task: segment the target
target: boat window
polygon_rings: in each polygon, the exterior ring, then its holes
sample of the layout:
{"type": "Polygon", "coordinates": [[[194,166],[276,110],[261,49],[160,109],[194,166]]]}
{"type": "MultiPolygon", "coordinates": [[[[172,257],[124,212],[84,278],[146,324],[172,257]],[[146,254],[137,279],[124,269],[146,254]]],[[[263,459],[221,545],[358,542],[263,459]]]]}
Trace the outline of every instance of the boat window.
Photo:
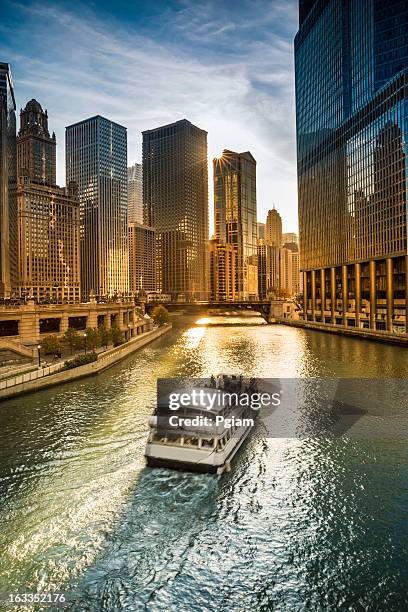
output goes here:
{"type": "Polygon", "coordinates": [[[183,442],[184,446],[198,446],[198,442],[199,442],[198,438],[186,437],[185,437],[183,442]]]}
{"type": "Polygon", "coordinates": [[[214,444],[214,439],[203,439],[202,438],[201,443],[202,448],[213,448],[214,444]]]}

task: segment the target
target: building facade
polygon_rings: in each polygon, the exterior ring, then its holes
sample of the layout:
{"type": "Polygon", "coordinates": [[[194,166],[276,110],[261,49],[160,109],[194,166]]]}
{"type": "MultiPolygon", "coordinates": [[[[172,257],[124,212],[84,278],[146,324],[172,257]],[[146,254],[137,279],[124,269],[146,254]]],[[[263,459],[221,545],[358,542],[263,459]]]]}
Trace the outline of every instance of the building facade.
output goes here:
{"type": "Polygon", "coordinates": [[[51,137],[48,128],[48,115],[46,109],[44,112],[38,100],[32,99],[27,104],[25,108],[20,110],[20,127],[17,139],[17,172],[18,176],[25,174],[30,177],[33,182],[49,185],[56,185],[56,143],[55,132],[51,137]]]}
{"type": "Polygon", "coordinates": [[[210,301],[215,302],[228,302],[236,300],[236,266],[237,254],[234,246],[215,238],[209,241],[209,260],[210,282],[210,301]]]}
{"type": "Polygon", "coordinates": [[[143,186],[144,224],[155,228],[157,233],[157,288],[164,293],[170,293],[174,299],[185,300],[207,300],[209,295],[208,272],[208,186],[207,133],[184,119],[171,124],[143,132],[143,186]]]}
{"type": "MultiPolygon", "coordinates": [[[[285,242],[283,248],[291,251],[291,264],[292,272],[291,287],[291,291],[293,295],[298,295],[302,293],[303,289],[303,276],[300,270],[300,254],[298,244],[295,242],[285,242]]],[[[291,236],[291,234],[288,235],[291,236]]]]}
{"type": "Polygon", "coordinates": [[[267,244],[279,247],[283,246],[282,245],[282,220],[280,215],[278,211],[274,208],[268,211],[267,219],[265,227],[265,240],[267,244]]]}
{"type": "Polygon", "coordinates": [[[233,245],[237,253],[236,268],[236,299],[241,300],[258,299],[258,283],[257,226],[256,175],[256,161],[249,151],[242,153],[224,150],[222,155],[213,160],[214,182],[214,202],[215,236],[220,241],[233,245]]]}
{"type": "Polygon", "coordinates": [[[71,182],[68,188],[61,188],[56,185],[56,146],[55,133],[51,137],[48,130],[48,114],[35,99],[29,101],[20,114],[20,128],[17,139],[17,164],[18,184],[17,188],[18,230],[19,295],[26,297],[31,297],[39,303],[74,303],[80,301],[79,201],[76,183],[71,182]]]}
{"type": "Polygon", "coordinates": [[[128,168],[128,223],[136,223],[143,224],[143,187],[142,168],[142,164],[135,163],[134,165],[128,168]]]}
{"type": "Polygon", "coordinates": [[[259,239],[263,240],[265,237],[265,223],[259,222],[257,222],[258,238],[259,239]]]}
{"type": "Polygon", "coordinates": [[[128,230],[129,252],[129,279],[130,291],[133,293],[156,291],[156,230],[152,228],[136,223],[129,223],[128,230]]]}
{"type": "Polygon", "coordinates": [[[18,180],[17,196],[18,206],[19,272],[19,283],[20,295],[27,298],[32,298],[38,303],[76,303],[80,301],[80,227],[79,202],[76,183],[72,183],[66,188],[45,185],[33,181],[27,176],[20,176],[18,180]]]}
{"type": "Polygon", "coordinates": [[[73,181],[77,183],[79,190],[81,229],[81,287],[83,299],[87,300],[91,295],[106,296],[125,294],[129,291],[128,258],[127,185],[127,133],[126,128],[101,116],[96,116],[66,127],[66,172],[67,182],[73,181]]]}
{"type": "Polygon", "coordinates": [[[260,299],[276,298],[279,294],[280,282],[280,251],[279,247],[267,244],[265,240],[259,239],[257,247],[258,259],[258,290],[260,299]]]}
{"type": "Polygon", "coordinates": [[[282,242],[283,244],[288,243],[293,243],[298,245],[299,244],[298,235],[294,232],[288,232],[282,234],[282,242]]]}
{"type": "Polygon", "coordinates": [[[301,266],[304,276],[305,318],[322,323],[400,333],[407,333],[408,277],[407,236],[407,154],[406,149],[408,118],[408,4],[398,0],[349,2],[345,0],[302,0],[300,4],[300,27],[295,39],[296,100],[299,215],[301,266]]]}
{"type": "Polygon", "coordinates": [[[17,183],[16,148],[16,108],[11,71],[9,64],[0,62],[0,298],[9,298],[17,293],[18,285],[18,253],[17,230],[17,195],[16,191],[17,183]]]}

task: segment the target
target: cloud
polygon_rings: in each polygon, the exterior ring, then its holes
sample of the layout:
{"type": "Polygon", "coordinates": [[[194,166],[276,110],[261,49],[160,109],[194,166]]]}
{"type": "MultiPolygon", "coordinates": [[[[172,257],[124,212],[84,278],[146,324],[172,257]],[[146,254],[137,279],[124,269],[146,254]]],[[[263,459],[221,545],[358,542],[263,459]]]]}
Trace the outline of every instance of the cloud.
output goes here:
{"type": "MultiPolygon", "coordinates": [[[[273,201],[282,212],[287,231],[297,226],[293,78],[293,37],[296,26],[295,2],[256,0],[236,4],[234,9],[229,1],[215,2],[209,1],[202,3],[185,1],[165,7],[144,23],[135,15],[129,14],[127,20],[96,9],[95,5],[33,4],[13,4],[13,10],[19,18],[8,43],[0,45],[1,58],[12,63],[17,101],[21,105],[34,96],[48,109],[50,127],[56,131],[58,143],[58,178],[64,183],[64,126],[93,115],[101,114],[128,127],[129,162],[141,160],[141,131],[185,117],[209,133],[209,162],[221,149],[250,150],[258,161],[258,218],[263,221],[273,201]]],[[[213,207],[210,198],[210,219],[213,207]]]]}

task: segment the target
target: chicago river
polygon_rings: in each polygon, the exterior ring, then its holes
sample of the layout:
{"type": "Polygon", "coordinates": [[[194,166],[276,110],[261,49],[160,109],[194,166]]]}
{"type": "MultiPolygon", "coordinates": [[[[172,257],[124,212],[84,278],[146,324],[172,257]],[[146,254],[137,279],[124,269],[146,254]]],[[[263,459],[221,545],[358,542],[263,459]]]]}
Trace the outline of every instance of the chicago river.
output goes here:
{"type": "Polygon", "coordinates": [[[0,591],[63,591],[76,594],[76,602],[67,607],[73,610],[220,610],[373,609],[397,610],[408,604],[408,569],[406,564],[408,475],[406,439],[299,439],[251,437],[242,448],[231,473],[218,477],[145,468],[143,454],[148,430],[147,421],[156,400],[156,378],[182,376],[207,377],[220,372],[267,378],[324,377],[407,378],[406,349],[297,328],[267,325],[259,317],[213,317],[198,323],[196,318],[175,318],[172,331],[97,377],[92,377],[1,403],[0,408],[0,591]]]}

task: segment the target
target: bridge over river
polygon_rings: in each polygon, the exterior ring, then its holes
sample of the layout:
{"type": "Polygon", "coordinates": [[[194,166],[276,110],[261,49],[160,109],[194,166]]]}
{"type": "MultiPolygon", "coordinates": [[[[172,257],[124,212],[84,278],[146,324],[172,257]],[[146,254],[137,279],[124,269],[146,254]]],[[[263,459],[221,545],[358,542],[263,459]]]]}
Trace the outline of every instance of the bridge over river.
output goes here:
{"type": "MultiPolygon", "coordinates": [[[[275,322],[275,311],[277,302],[282,305],[283,301],[269,301],[265,300],[263,301],[245,301],[223,302],[169,302],[163,304],[169,312],[177,312],[182,311],[188,314],[196,315],[205,314],[215,310],[222,311],[238,311],[251,310],[260,313],[265,320],[269,323],[275,322]]],[[[154,308],[160,302],[150,302],[145,304],[145,311],[150,315],[154,308]]]]}

